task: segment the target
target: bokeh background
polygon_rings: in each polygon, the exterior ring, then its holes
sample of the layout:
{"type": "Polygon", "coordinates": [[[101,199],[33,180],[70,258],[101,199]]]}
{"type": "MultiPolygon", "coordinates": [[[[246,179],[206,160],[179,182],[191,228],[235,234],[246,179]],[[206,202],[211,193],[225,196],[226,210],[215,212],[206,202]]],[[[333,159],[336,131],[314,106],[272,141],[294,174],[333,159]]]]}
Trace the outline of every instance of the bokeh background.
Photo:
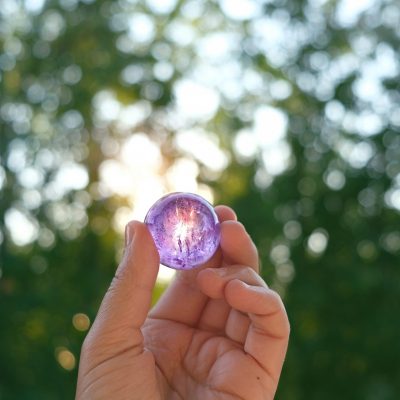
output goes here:
{"type": "MultiPolygon", "coordinates": [[[[400,399],[400,2],[396,0],[0,0],[0,243],[0,399],[71,399],[74,395],[80,347],[120,258],[124,225],[132,218],[143,219],[148,207],[163,194],[172,191],[195,191],[215,204],[224,203],[233,207],[259,247],[265,280],[284,297],[292,327],[290,347],[276,399],[280,400],[317,399],[385,400],[400,399]]],[[[161,269],[155,300],[171,277],[171,270],[161,269]]]]}

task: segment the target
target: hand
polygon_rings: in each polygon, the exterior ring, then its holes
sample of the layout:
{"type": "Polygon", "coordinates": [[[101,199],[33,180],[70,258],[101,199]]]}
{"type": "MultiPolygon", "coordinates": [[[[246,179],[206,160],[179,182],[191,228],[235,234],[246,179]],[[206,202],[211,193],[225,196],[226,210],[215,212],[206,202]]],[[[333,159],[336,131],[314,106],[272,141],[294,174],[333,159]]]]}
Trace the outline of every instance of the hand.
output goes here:
{"type": "Polygon", "coordinates": [[[127,225],[125,255],[107,292],[95,321],[82,347],[77,390],[77,399],[111,399],[152,400],[159,399],[178,400],[239,399],[244,400],[273,399],[288,345],[289,324],[281,298],[265,284],[258,274],[258,256],[256,248],[242,225],[237,222],[234,212],[226,206],[220,206],[215,208],[221,222],[221,241],[220,248],[210,261],[198,269],[180,272],[153,309],[150,311],[151,298],[158,271],[159,257],[149,232],[144,224],[134,221],[127,225]]]}

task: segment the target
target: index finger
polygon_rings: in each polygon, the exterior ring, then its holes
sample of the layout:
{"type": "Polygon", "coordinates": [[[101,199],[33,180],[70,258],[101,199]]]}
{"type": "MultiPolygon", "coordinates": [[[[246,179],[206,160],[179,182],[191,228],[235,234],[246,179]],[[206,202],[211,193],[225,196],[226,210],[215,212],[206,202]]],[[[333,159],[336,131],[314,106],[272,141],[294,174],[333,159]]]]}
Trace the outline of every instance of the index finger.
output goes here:
{"type": "Polygon", "coordinates": [[[220,244],[222,252],[224,266],[236,264],[237,265],[246,265],[252,267],[258,274],[259,270],[259,258],[257,249],[249,234],[247,232],[243,224],[236,221],[226,221],[221,228],[221,242],[220,244]]]}

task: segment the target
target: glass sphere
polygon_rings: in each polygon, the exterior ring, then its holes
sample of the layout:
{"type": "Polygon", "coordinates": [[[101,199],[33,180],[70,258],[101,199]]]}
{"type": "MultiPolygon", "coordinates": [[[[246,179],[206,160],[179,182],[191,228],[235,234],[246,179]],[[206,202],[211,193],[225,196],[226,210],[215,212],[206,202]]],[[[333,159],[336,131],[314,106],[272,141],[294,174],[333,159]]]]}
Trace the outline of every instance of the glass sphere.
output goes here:
{"type": "Polygon", "coordinates": [[[212,206],[205,199],[198,195],[190,193],[176,192],[167,195],[161,198],[151,207],[146,216],[144,221],[149,229],[159,253],[160,257],[160,262],[165,266],[181,270],[186,270],[194,268],[202,264],[210,259],[218,248],[220,240],[220,227],[218,218],[212,206]]]}

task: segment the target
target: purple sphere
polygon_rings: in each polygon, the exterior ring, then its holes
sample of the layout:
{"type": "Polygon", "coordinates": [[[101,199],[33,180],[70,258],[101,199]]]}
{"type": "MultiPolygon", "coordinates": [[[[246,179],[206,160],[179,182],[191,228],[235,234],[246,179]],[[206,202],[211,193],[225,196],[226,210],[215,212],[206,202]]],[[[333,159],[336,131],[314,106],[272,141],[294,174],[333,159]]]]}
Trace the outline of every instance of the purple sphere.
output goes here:
{"type": "Polygon", "coordinates": [[[210,259],[218,248],[220,240],[220,227],[218,218],[212,206],[204,199],[200,196],[194,194],[178,192],[169,194],[159,199],[150,209],[145,218],[145,222],[151,233],[160,256],[160,262],[164,265],[175,269],[184,270],[191,269],[197,267],[210,259]]]}

